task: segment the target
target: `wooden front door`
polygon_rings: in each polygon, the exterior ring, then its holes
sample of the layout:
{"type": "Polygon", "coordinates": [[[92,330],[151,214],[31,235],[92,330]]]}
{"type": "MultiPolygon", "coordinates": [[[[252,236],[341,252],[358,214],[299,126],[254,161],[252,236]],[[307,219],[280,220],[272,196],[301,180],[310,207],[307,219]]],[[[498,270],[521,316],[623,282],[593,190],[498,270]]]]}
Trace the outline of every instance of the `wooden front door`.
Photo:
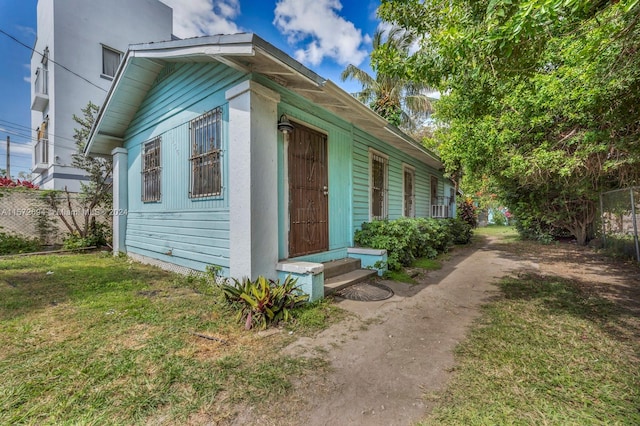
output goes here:
{"type": "Polygon", "coordinates": [[[289,230],[289,258],[328,250],[328,194],[327,139],[326,135],[300,125],[296,124],[294,131],[289,135],[288,154],[289,206],[290,225],[289,230]]]}

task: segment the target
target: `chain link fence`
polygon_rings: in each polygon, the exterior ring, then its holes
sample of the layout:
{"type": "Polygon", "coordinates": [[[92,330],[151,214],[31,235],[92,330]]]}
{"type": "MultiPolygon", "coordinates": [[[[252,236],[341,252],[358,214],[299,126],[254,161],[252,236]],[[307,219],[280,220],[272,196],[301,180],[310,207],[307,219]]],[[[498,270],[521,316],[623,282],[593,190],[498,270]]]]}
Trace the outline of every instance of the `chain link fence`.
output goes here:
{"type": "Polygon", "coordinates": [[[66,236],[76,229],[76,225],[82,228],[86,220],[90,221],[94,219],[98,222],[106,225],[111,228],[111,212],[100,209],[87,210],[80,194],[71,193],[67,199],[67,193],[35,190],[9,189],[0,189],[0,233],[15,234],[29,238],[37,238],[44,245],[56,245],[61,244],[66,236]]]}
{"type": "Polygon", "coordinates": [[[605,192],[600,195],[600,204],[602,228],[602,240],[604,248],[613,254],[631,259],[635,258],[640,263],[640,249],[638,239],[638,213],[640,213],[640,187],[629,188],[605,192]]]}

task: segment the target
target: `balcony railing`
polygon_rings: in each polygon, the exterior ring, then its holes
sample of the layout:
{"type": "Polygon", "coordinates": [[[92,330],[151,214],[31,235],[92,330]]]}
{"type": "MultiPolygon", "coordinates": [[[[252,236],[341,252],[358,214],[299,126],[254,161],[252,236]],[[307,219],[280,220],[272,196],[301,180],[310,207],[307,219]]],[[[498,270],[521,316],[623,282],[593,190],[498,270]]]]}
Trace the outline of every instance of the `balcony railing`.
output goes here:
{"type": "Polygon", "coordinates": [[[34,171],[39,172],[44,170],[48,167],[49,163],[48,154],[49,143],[48,139],[41,138],[43,139],[39,139],[35,146],[34,151],[34,160],[35,166],[34,171]]]}
{"type": "Polygon", "coordinates": [[[450,197],[436,197],[432,199],[431,212],[431,216],[434,218],[448,218],[452,217],[453,213],[452,203],[450,197]]]}
{"type": "Polygon", "coordinates": [[[47,105],[49,100],[48,91],[48,70],[44,68],[39,68],[36,73],[34,85],[34,97],[31,109],[37,111],[43,111],[47,105]]]}

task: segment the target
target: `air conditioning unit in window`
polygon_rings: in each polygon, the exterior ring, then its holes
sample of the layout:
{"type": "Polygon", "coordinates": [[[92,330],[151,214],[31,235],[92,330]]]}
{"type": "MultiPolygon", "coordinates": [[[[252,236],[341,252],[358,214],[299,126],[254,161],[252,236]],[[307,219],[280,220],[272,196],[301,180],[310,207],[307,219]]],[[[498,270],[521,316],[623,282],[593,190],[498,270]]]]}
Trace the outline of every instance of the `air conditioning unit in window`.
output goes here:
{"type": "Polygon", "coordinates": [[[430,215],[434,218],[448,218],[449,216],[449,206],[447,205],[432,205],[432,215],[430,215]]]}

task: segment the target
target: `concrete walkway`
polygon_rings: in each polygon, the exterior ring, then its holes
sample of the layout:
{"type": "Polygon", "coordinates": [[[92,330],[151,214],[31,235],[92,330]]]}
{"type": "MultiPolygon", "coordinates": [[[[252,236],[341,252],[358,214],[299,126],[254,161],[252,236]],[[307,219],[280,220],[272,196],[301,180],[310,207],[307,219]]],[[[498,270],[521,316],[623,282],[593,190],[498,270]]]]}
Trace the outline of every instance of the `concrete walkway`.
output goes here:
{"type": "Polygon", "coordinates": [[[297,389],[307,408],[293,423],[309,425],[409,425],[425,417],[431,408],[427,395],[443,390],[454,366],[453,349],[463,340],[470,325],[480,315],[479,308],[498,292],[494,282],[516,269],[536,267],[532,263],[513,260],[495,249],[492,240],[488,239],[471,247],[457,249],[439,271],[430,272],[416,285],[382,281],[396,292],[392,298],[381,302],[357,302],[345,300],[339,302],[339,306],[356,315],[333,326],[314,338],[302,338],[286,349],[286,353],[299,356],[322,356],[330,361],[331,371],[318,381],[297,389]]]}

